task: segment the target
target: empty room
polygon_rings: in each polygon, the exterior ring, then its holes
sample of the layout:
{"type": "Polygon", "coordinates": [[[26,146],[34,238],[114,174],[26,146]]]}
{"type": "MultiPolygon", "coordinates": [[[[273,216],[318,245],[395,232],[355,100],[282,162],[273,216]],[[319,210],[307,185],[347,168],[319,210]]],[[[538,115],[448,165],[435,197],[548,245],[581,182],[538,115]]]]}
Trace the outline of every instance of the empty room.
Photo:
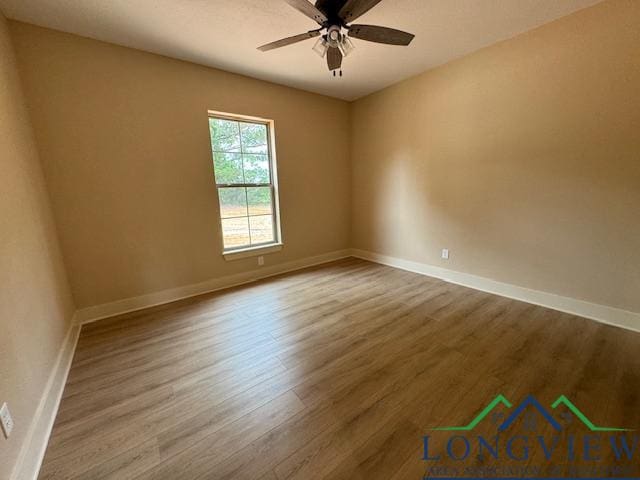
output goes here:
{"type": "Polygon", "coordinates": [[[306,480],[623,479],[640,478],[640,0],[0,0],[0,480],[306,480]]]}

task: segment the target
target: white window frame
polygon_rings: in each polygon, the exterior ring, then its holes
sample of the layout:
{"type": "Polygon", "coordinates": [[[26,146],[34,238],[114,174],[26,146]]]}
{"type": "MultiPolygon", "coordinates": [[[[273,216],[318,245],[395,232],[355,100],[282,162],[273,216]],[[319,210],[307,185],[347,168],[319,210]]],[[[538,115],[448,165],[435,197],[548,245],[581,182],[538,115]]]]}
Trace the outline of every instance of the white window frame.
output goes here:
{"type": "MultiPolygon", "coordinates": [[[[280,251],[283,246],[280,217],[279,194],[275,142],[275,123],[272,119],[208,110],[208,121],[210,118],[265,125],[267,130],[268,156],[270,179],[270,184],[218,184],[215,178],[215,163],[213,164],[214,176],[214,181],[218,203],[218,216],[220,228],[220,239],[222,247],[222,254],[226,260],[238,259],[280,251]],[[271,187],[271,193],[274,230],[274,240],[266,243],[229,248],[224,248],[224,237],[220,207],[219,192],[221,188],[256,187],[271,187]]],[[[213,145],[211,145],[211,151],[213,156],[213,145]]]]}

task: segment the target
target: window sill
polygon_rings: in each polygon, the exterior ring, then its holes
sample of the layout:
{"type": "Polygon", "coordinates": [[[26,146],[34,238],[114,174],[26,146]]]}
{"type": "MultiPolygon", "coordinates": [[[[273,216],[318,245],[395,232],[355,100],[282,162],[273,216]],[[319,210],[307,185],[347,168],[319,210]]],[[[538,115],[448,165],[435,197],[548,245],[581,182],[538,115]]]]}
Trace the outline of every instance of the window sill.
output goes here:
{"type": "Polygon", "coordinates": [[[282,250],[284,244],[280,243],[272,244],[253,247],[225,252],[223,252],[223,257],[228,261],[251,257],[258,256],[266,254],[274,253],[282,250]]]}

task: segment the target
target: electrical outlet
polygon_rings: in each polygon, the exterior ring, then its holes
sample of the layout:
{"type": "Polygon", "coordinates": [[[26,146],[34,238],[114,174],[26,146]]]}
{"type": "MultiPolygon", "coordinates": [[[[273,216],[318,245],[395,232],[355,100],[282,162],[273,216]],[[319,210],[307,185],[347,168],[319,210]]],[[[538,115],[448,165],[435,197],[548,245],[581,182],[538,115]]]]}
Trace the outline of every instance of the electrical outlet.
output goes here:
{"type": "Polygon", "coordinates": [[[14,426],[14,423],[6,403],[4,403],[0,409],[0,422],[5,438],[9,438],[14,426]]]}
{"type": "Polygon", "coordinates": [[[264,264],[264,258],[263,256],[259,256],[258,259],[258,264],[259,266],[263,266],[264,264]]]}
{"type": "Polygon", "coordinates": [[[449,258],[449,250],[447,249],[442,249],[442,259],[444,259],[448,260],[449,258]]]}

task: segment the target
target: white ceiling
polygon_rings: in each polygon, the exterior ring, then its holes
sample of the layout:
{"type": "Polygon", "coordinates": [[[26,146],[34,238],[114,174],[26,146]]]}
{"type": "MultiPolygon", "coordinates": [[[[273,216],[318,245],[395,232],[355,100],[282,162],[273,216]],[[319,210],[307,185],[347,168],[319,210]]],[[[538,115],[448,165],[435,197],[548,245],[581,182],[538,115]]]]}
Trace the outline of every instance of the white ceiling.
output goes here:
{"type": "Polygon", "coordinates": [[[355,22],[388,26],[416,34],[416,38],[408,48],[380,45],[354,39],[357,50],[343,62],[344,78],[332,78],[324,61],[312,52],[313,40],[265,53],[255,50],[259,45],[315,28],[314,22],[289,6],[282,0],[0,0],[0,8],[9,18],[193,62],[348,100],[356,99],[421,72],[596,3],[601,0],[385,0],[355,22]]]}

